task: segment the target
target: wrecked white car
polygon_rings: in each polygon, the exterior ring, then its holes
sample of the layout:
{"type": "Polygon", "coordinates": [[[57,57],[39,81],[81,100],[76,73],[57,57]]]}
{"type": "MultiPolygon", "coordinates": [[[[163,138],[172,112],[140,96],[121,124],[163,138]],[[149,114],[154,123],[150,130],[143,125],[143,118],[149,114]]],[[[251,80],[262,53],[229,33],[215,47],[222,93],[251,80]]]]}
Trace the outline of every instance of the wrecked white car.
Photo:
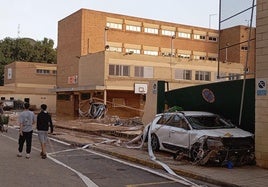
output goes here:
{"type": "Polygon", "coordinates": [[[151,143],[153,151],[162,150],[174,153],[175,157],[182,157],[186,156],[192,160],[195,164],[204,165],[210,163],[214,163],[220,165],[225,165],[230,162],[234,165],[242,165],[255,163],[254,144],[254,135],[251,133],[238,128],[230,122],[213,113],[196,111],[181,111],[179,112],[158,114],[146,130],[151,133],[151,143]]]}

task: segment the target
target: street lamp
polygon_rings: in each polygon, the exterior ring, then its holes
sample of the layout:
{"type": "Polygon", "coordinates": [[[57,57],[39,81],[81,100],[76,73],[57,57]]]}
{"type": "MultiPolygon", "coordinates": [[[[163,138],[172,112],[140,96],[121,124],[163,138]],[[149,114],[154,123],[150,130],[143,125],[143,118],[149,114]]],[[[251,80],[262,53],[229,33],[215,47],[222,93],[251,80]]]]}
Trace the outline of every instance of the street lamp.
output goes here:
{"type": "Polygon", "coordinates": [[[227,41],[225,48],[225,62],[229,61],[228,60],[228,49],[229,43],[227,41]]]}
{"type": "Polygon", "coordinates": [[[177,36],[173,35],[171,37],[171,46],[170,59],[170,67],[171,79],[172,81],[172,64],[173,50],[173,41],[176,37],[177,36]]]}
{"type": "Polygon", "coordinates": [[[211,17],[216,15],[218,14],[209,14],[209,28],[211,28],[211,17]]]}
{"type": "Polygon", "coordinates": [[[104,31],[104,48],[105,50],[109,48],[109,46],[107,44],[107,32],[109,29],[109,27],[107,26],[105,26],[104,31]]]}
{"type": "Polygon", "coordinates": [[[177,36],[173,35],[171,37],[171,49],[170,58],[170,62],[171,62],[173,54],[173,41],[176,37],[177,36]]]}

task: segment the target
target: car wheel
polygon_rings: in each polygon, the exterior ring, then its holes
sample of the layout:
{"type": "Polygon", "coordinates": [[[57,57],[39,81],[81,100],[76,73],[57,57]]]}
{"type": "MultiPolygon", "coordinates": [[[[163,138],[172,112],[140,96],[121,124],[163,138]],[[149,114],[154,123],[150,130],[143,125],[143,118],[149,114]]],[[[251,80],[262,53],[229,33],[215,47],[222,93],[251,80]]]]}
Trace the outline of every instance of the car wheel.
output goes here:
{"type": "Polygon", "coordinates": [[[191,158],[194,163],[197,163],[203,159],[204,155],[204,151],[201,149],[200,148],[201,144],[200,143],[196,143],[192,146],[191,150],[190,155],[191,153],[191,158]]]}
{"type": "Polygon", "coordinates": [[[159,151],[160,146],[158,138],[155,134],[152,134],[151,137],[151,142],[152,150],[155,151],[159,151]]]}

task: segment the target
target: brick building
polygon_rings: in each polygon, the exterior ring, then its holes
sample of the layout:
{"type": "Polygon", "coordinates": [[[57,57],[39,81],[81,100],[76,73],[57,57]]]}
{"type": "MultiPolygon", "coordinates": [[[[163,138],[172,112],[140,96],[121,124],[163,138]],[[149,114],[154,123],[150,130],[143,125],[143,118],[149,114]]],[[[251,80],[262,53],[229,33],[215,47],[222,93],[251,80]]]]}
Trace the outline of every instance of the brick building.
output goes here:
{"type": "MultiPolygon", "coordinates": [[[[144,93],[135,93],[135,89],[136,85],[141,85],[142,90],[146,90],[147,82],[153,80],[163,80],[169,82],[169,89],[177,88],[194,85],[217,81],[228,80],[228,78],[222,79],[217,79],[218,76],[227,77],[232,75],[231,79],[237,78],[242,74],[244,69],[243,65],[245,52],[239,47],[234,48],[239,58],[231,53],[224,54],[227,50],[220,51],[220,70],[218,74],[219,34],[217,30],[147,19],[140,18],[85,9],[81,9],[58,22],[57,74],[56,89],[54,90],[57,94],[57,114],[67,114],[73,116],[78,116],[83,104],[91,97],[98,98],[108,106],[110,115],[116,114],[125,117],[141,115],[145,100],[144,93]]],[[[240,26],[233,28],[232,33],[239,38],[244,37],[242,31],[246,29],[240,26]]],[[[227,38],[219,43],[233,44],[227,38]]],[[[230,45],[227,47],[234,47],[230,45]]]]}
{"type": "Polygon", "coordinates": [[[268,128],[268,97],[267,93],[268,71],[268,29],[267,21],[268,19],[268,4],[267,0],[257,0],[256,36],[256,84],[255,113],[255,153],[256,157],[257,165],[264,168],[268,168],[268,140],[267,136],[268,128]],[[259,83],[265,83],[263,88],[259,83]]]}
{"type": "Polygon", "coordinates": [[[56,85],[56,75],[57,71],[56,64],[37,63],[29,62],[24,62],[16,61],[12,63],[5,66],[4,75],[4,86],[0,87],[1,100],[19,100],[25,102],[29,102],[33,108],[40,108],[40,105],[43,103],[47,104],[49,111],[54,113],[56,110],[56,93],[51,91],[56,85]]]}

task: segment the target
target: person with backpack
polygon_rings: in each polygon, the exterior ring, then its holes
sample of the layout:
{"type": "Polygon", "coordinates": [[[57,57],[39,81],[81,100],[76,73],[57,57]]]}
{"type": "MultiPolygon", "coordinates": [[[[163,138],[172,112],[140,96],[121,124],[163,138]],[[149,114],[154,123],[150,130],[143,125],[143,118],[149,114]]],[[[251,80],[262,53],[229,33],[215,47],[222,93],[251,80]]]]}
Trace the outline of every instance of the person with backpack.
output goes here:
{"type": "Polygon", "coordinates": [[[41,147],[41,151],[40,155],[42,159],[46,159],[47,155],[46,154],[46,145],[48,138],[48,131],[50,127],[50,132],[53,133],[53,125],[52,121],[51,116],[47,111],[47,106],[46,104],[42,104],[41,106],[41,110],[39,114],[37,116],[37,126],[38,136],[41,147]]]}

